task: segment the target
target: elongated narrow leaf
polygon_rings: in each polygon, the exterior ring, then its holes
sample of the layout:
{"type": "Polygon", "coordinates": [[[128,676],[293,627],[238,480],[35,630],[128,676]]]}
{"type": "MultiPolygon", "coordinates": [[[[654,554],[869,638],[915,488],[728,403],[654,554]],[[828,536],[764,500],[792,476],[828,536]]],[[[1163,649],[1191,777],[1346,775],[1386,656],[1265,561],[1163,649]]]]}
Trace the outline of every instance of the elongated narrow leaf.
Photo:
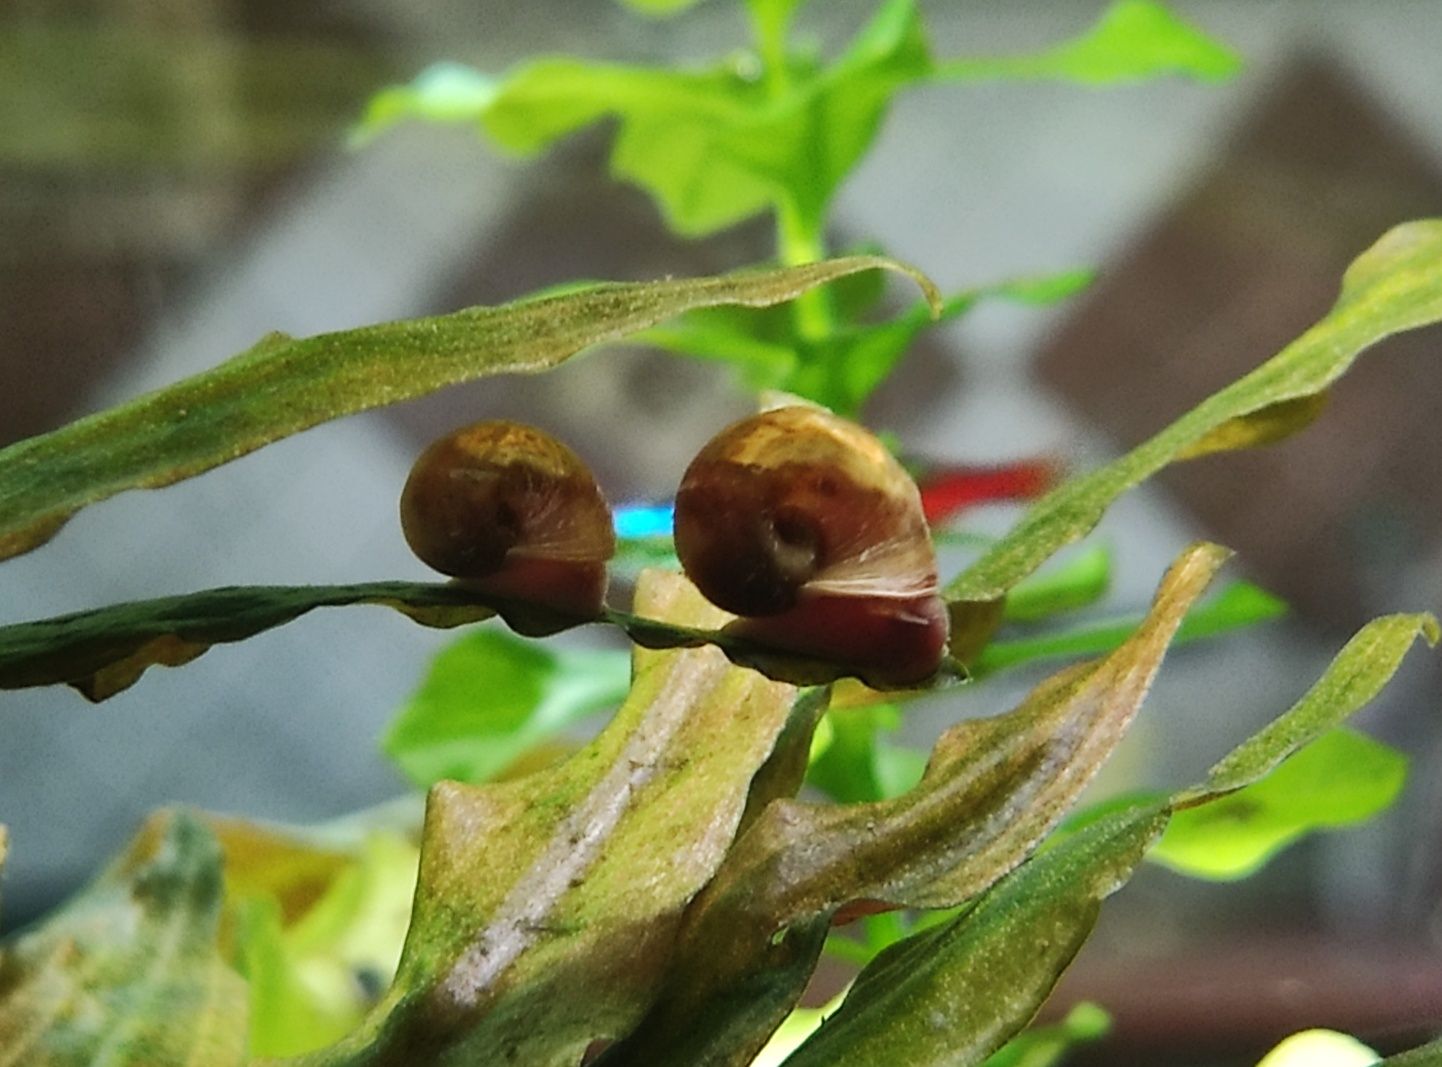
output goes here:
{"type": "Polygon", "coordinates": [[[151,665],[178,666],[190,662],[214,644],[240,641],[290,621],[318,607],[359,604],[379,604],[391,607],[426,625],[448,627],[487,618],[496,612],[456,585],[386,582],[344,586],[275,587],[228,587],[184,595],[130,603],[0,628],[0,690],[66,683],[96,702],[129,688],[151,665]]]}
{"type": "Polygon", "coordinates": [[[182,811],[155,816],[104,875],[40,926],[6,944],[0,957],[0,1064],[33,1067],[77,1067],[101,1063],[153,1067],[184,1067],[200,1063],[222,1067],[243,1061],[246,1035],[246,993],[243,981],[221,960],[216,947],[221,901],[220,849],[202,822],[182,811]]]}
{"type": "Polygon", "coordinates": [[[1406,780],[1407,758],[1386,745],[1346,729],[1337,729],[1316,739],[1254,783],[1202,805],[1177,811],[1149,858],[1172,869],[1201,879],[1230,880],[1246,877],[1264,865],[1273,854],[1309,832],[1357,825],[1391,806],[1406,780]]]}
{"type": "Polygon", "coordinates": [[[1381,1067],[1442,1067],[1442,1039],[1412,1050],[1389,1057],[1382,1061],[1381,1067]]]}
{"type": "Polygon", "coordinates": [[[893,906],[938,907],[959,904],[989,886],[1024,859],[1060,818],[1116,745],[1135,713],[1188,606],[1201,593],[1228,553],[1205,543],[1184,552],[1162,581],[1151,613],[1130,641],[1102,661],[1069,669],[1041,684],[1010,714],[953,726],[938,742],[921,783],[903,796],[879,803],[830,806],[775,800],[733,848],[724,865],[689,910],[665,998],[604,1063],[746,1064],[795,1003],[831,919],[893,906]]]}
{"type": "Polygon", "coordinates": [[[1217,795],[1253,783],[1306,744],[1335,728],[1375,697],[1395,673],[1407,651],[1420,638],[1435,647],[1440,637],[1438,621],[1428,613],[1384,616],[1364,626],[1337,655],[1324,674],[1292,708],[1218,762],[1209,773],[1205,791],[1217,795]]]}
{"type": "Polygon", "coordinates": [[[831,280],[862,270],[885,268],[909,273],[938,304],[934,288],[917,272],[880,257],[854,257],[797,267],[707,278],[590,286],[564,294],[297,339],[276,333],[218,367],[121,406],[0,451],[0,559],[29,550],[49,538],[78,509],[128,489],[159,487],[188,478],[287,436],[344,415],[421,396],[445,386],[491,374],[546,371],[588,346],[615,340],[694,308],[728,304],[763,305],[784,301],[831,280]]]}
{"type": "MultiPolygon", "coordinates": [[[[822,684],[857,674],[853,666],[781,652],[722,631],[679,625],[610,609],[595,619],[564,617],[517,602],[478,601],[475,594],[455,584],[380,582],[346,586],[268,587],[230,587],[109,607],[0,628],[0,690],[66,683],[97,702],[129,687],[152,665],[177,666],[190,662],[214,644],[239,641],[291,621],[318,607],[369,604],[387,606],[423,625],[447,628],[501,615],[522,632],[548,634],[576,625],[605,622],[620,628],[635,643],[654,649],[693,648],[712,644],[738,665],[752,667],[772,677],[802,685],[822,684]]],[[[965,676],[955,664],[945,664],[932,685],[948,685],[965,676]]]]}
{"type": "MultiPolygon", "coordinates": [[[[962,626],[982,605],[997,600],[1056,551],[1091,530],[1114,498],[1205,441],[1218,442],[1225,426],[1279,404],[1315,397],[1346,371],[1359,353],[1388,335],[1442,320],[1442,218],[1397,225],[1355,261],[1346,273],[1339,298],[1329,313],[1287,348],[1243,378],[1210,397],[1172,425],[1115,462],[1058,487],[1031,508],[1021,522],[946,588],[955,621],[962,626]]],[[[1244,433],[1234,443],[1249,443],[1244,433]]]]}
{"type": "Polygon", "coordinates": [[[863,1067],[883,1063],[904,1063],[911,1067],[980,1065],[1032,1017],[1093,927],[1102,901],[1130,878],[1148,846],[1164,828],[1167,814],[1163,805],[1138,805],[1108,817],[1024,864],[956,919],[895,944],[864,969],[840,1009],[784,1063],[789,1067],[863,1067]]]}
{"type": "Polygon", "coordinates": [[[1240,70],[1241,61],[1236,52],[1185,23],[1164,5],[1153,0],[1114,0],[1097,24],[1081,36],[1040,52],[1024,55],[958,59],[939,65],[939,77],[969,80],[990,79],[1057,79],[1095,85],[1123,83],[1169,75],[1183,75],[1210,81],[1228,79],[1240,70]]]}
{"type": "Polygon", "coordinates": [[[629,686],[629,658],[620,650],[582,651],[550,648],[491,629],[470,632],[437,655],[420,687],[394,721],[381,745],[415,783],[426,788],[443,778],[471,782],[490,780],[529,749],[590,714],[619,705],[629,686]]]}
{"type": "MultiPolygon", "coordinates": [[[[971,665],[971,675],[977,678],[1042,660],[1100,655],[1114,648],[1127,638],[1140,620],[1134,618],[1099,622],[1031,637],[996,640],[987,645],[971,665]]],[[[1179,629],[1174,644],[1200,640],[1281,617],[1287,611],[1285,603],[1251,583],[1237,582],[1228,585],[1209,601],[1193,608],[1179,629]]]]}
{"type": "MultiPolygon", "coordinates": [[[[396,983],[368,1025],[319,1059],[325,1063],[475,1062],[478,1058],[540,1065],[577,1063],[590,1041],[625,1033],[655,997],[670,944],[686,903],[711,878],[736,833],[756,771],[767,759],[789,720],[797,690],[732,666],[713,648],[674,652],[636,651],[634,685],[624,705],[598,739],[563,764],[509,782],[478,786],[442,783],[429,796],[415,913],[396,983]]],[[[687,625],[714,625],[724,619],[681,576],[649,571],[637,587],[640,608],[687,625]]]]}
{"type": "Polygon", "coordinates": [[[1398,616],[1373,622],[1340,654],[1325,676],[1294,708],[1218,764],[1206,784],[1173,795],[1109,803],[1087,815],[1040,853],[1009,875],[976,904],[942,926],[930,928],[888,948],[864,970],[841,1009],[786,1063],[798,1067],[896,1062],[957,1065],[976,1065],[1021,1027],[1043,1001],[1092,924],[1100,898],[1130,877],[1144,849],[1163,836],[1168,822],[1224,806],[1301,761],[1304,777],[1312,760],[1335,766],[1339,760],[1362,757],[1364,749],[1336,734],[1323,736],[1319,753],[1314,739],[1356,711],[1393,674],[1403,653],[1421,635],[1435,637],[1436,623],[1427,616],[1398,616]]]}

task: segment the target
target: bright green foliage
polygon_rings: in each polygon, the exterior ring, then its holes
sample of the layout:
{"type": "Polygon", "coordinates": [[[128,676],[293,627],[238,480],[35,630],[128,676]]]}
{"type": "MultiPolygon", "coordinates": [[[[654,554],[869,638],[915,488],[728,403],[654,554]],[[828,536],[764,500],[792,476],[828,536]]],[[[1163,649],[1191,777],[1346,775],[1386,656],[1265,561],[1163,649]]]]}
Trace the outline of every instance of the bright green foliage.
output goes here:
{"type": "Polygon", "coordinates": [[[1142,80],[1166,74],[1181,74],[1205,80],[1225,80],[1238,72],[1242,62],[1235,52],[1191,27],[1161,4],[1146,0],[1116,0],[1089,32],[1058,46],[1033,55],[956,60],[938,65],[939,75],[952,78],[1059,79],[1090,85],[1103,85],[1142,80]]]}
{"type": "Polygon", "coordinates": [[[917,304],[898,317],[876,325],[858,321],[882,295],[873,278],[858,277],[857,284],[833,289],[830,303],[839,325],[825,334],[811,338],[799,332],[795,317],[782,309],[752,312],[721,308],[689,313],[672,323],[643,332],[637,339],[682,355],[731,363],[748,389],[775,389],[806,397],[844,415],[855,418],[864,402],[895,368],[920,333],[937,322],[960,317],[985,299],[998,298],[1038,307],[1067,298],[1090,284],[1092,271],[1074,270],[1053,274],[1017,278],[952,294],[943,301],[939,319],[926,304],[917,304]]]}
{"type": "MultiPolygon", "coordinates": [[[[394,975],[414,893],[418,856],[415,845],[392,833],[376,831],[366,836],[334,875],[307,894],[300,909],[283,893],[255,893],[233,886],[228,892],[235,915],[233,957],[250,990],[250,1049],[253,1056],[294,1056],[334,1043],[357,1026],[377,993],[394,975]]],[[[246,859],[227,847],[228,866],[233,869],[246,859]]]]}
{"type": "Polygon", "coordinates": [[[222,892],[220,851],[211,833],[194,817],[183,812],[163,812],[155,815],[129,848],[95,883],[40,925],[6,944],[0,957],[0,1052],[5,1062],[37,1067],[67,1067],[105,1063],[176,1067],[199,1063],[221,1067],[241,1063],[246,1041],[246,993],[243,981],[221,960],[216,947],[222,892]]]}
{"type": "Polygon", "coordinates": [[[656,17],[667,17],[678,14],[694,6],[699,0],[621,0],[627,6],[640,13],[656,17]]]}
{"type": "Polygon", "coordinates": [[[493,778],[532,747],[588,716],[620,704],[630,685],[629,657],[618,651],[554,650],[490,629],[471,631],[436,657],[426,678],[393,723],[382,744],[387,754],[419,785],[425,788],[443,778],[475,783],[493,778]]]}
{"type": "MultiPolygon", "coordinates": [[[[1137,620],[1133,618],[1087,624],[1066,630],[1053,630],[1037,636],[995,640],[989,644],[970,666],[971,675],[976,678],[1037,661],[1058,658],[1076,658],[1103,653],[1117,646],[1135,627],[1137,620]]],[[[1198,606],[1189,613],[1175,639],[1177,644],[1203,639],[1280,617],[1287,609],[1283,602],[1250,583],[1236,582],[1228,585],[1208,602],[1198,606]]]]}
{"type": "Polygon", "coordinates": [[[1238,67],[1236,57],[1149,0],[1120,0],[1088,31],[1073,41],[1030,55],[993,59],[933,60],[914,0],[887,0],[838,57],[825,64],[785,49],[784,33],[795,3],[752,3],[761,59],[759,72],[731,62],[701,72],[629,67],[556,58],[534,61],[495,81],[477,73],[468,86],[453,73],[424,75],[409,87],[393,87],[376,96],[360,127],[366,137],[405,117],[476,122],[501,147],[523,154],[538,152],[567,134],[609,115],[619,122],[611,163],[616,177],[639,184],[655,197],[673,231],[700,236],[770,209],[799,248],[817,242],[830,198],[870,146],[893,96],[907,87],[929,80],[1054,79],[1101,85],[1175,74],[1211,79],[1229,76],[1238,67]]]}
{"type": "Polygon", "coordinates": [[[1021,583],[1011,591],[1006,600],[1003,617],[1006,622],[1027,623],[1039,621],[1060,613],[1089,606],[1101,598],[1111,585],[1112,553],[1108,547],[1097,545],[1078,552],[1061,564],[1049,568],[1021,583]]]}
{"type": "Polygon", "coordinates": [[[901,708],[894,704],[875,704],[852,708],[837,709],[824,718],[818,728],[806,781],[835,800],[846,803],[873,801],[896,796],[913,787],[921,777],[925,767],[925,755],[912,749],[888,743],[882,735],[896,731],[901,724],[901,708]]]}
{"type": "Polygon", "coordinates": [[[1388,808],[1406,780],[1407,759],[1396,750],[1350,730],[1337,729],[1313,741],[1262,779],[1206,805],[1177,811],[1151,859],[1195,877],[1226,880],[1245,877],[1263,866],[1274,853],[1310,831],[1356,825],[1388,808]]]}
{"type": "Polygon", "coordinates": [[[911,269],[879,257],[853,257],[798,267],[709,278],[588,286],[559,295],[297,339],[276,333],[214,369],[105,412],[0,450],[0,559],[33,549],[53,535],[76,510],[127,489],[158,487],[188,478],[287,436],[343,415],[424,395],[446,385],[499,373],[530,373],[551,369],[588,346],[617,339],[692,309],[723,304],[765,305],[790,299],[813,287],[861,270],[884,268],[906,272],[939,304],[931,284],[911,269]]]}
{"type": "Polygon", "coordinates": [[[1393,228],[1348,268],[1339,298],[1329,314],[1268,362],[1211,397],[1130,453],[1086,476],[1066,482],[1035,504],[1011,531],[946,588],[955,620],[1000,597],[1060,548],[1089,532],[1115,497],[1192,450],[1204,451],[1215,434],[1226,435],[1230,448],[1276,438],[1276,427],[1271,424],[1254,436],[1245,432],[1247,419],[1272,407],[1321,393],[1346,371],[1358,354],[1386,336],[1442,320],[1442,219],[1406,223],[1393,228]]]}

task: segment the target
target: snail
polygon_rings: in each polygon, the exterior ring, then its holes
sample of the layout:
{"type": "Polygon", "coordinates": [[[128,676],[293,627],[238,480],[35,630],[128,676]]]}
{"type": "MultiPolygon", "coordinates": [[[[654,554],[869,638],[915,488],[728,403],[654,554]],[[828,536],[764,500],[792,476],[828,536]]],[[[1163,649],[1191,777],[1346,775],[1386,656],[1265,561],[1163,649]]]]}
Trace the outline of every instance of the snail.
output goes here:
{"type": "Polygon", "coordinates": [[[403,533],[413,552],[427,565],[477,591],[511,605],[501,613],[514,628],[540,634],[561,628],[553,617],[594,618],[602,609],[607,583],[607,563],[616,549],[611,513],[589,469],[572,450],[545,432],[516,422],[497,420],[477,423],[452,432],[430,445],[415,462],[401,494],[400,509],[403,533]],[[527,607],[543,609],[539,619],[527,607]]]}
{"type": "Polygon", "coordinates": [[[862,427],[817,407],[797,405],[774,408],[726,427],[702,449],[687,469],[676,498],[675,546],[684,571],[710,602],[741,617],[727,629],[776,648],[844,663],[874,686],[897,687],[920,682],[938,671],[946,645],[949,619],[940,595],[935,554],[916,485],[882,443],[862,427]]]}

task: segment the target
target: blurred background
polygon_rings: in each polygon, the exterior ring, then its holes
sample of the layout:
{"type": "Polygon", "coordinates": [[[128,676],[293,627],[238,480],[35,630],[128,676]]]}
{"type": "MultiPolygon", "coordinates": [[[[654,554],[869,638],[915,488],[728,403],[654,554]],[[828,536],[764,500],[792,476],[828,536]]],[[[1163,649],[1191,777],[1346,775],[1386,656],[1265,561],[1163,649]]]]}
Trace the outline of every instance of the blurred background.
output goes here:
{"type": "MultiPolygon", "coordinates": [[[[444,58],[498,72],[535,53],[562,52],[637,62],[705,61],[745,42],[735,4],[710,0],[679,20],[648,23],[603,0],[412,4],[383,0],[296,5],[268,0],[8,0],[0,27],[0,446],[213,365],[275,329],[299,335],[501,301],[572,278],[641,279],[722,271],[768,258],[773,236],[764,220],[698,243],[669,237],[646,196],[606,177],[606,129],[587,131],[541,161],[506,161],[465,129],[403,126],[354,151],[346,137],[371,94],[444,58]]],[[[1327,310],[1344,266],[1392,223],[1442,211],[1442,5],[1415,0],[1350,3],[1176,0],[1174,10],[1243,53],[1245,72],[1222,87],[1172,81],[1098,92],[1055,83],[936,86],[902,95],[867,162],[840,195],[834,246],[877,240],[951,290],[1008,276],[1093,266],[1101,273],[1087,293],[1048,310],[990,305],[927,335],[871,409],[869,421],[923,454],[976,463],[1052,453],[1083,469],[1131,446],[1281,347],[1327,310]]],[[[1320,426],[1277,448],[1189,463],[1121,501],[1098,532],[1119,560],[1110,610],[1140,608],[1170,557],[1197,535],[1235,547],[1235,569],[1292,603],[1290,618],[1174,654],[1104,789],[1183,783],[1301,693],[1355,628],[1382,611],[1438,609],[1442,585],[1442,334],[1435,327],[1387,342],[1342,381],[1320,426]]],[[[1359,725],[1413,755],[1413,778],[1397,807],[1368,828],[1311,839],[1242,885],[1206,885],[1148,869],[1116,900],[1054,1001],[1098,1000],[1116,1015],[1114,1036],[1075,1063],[1250,1064],[1284,1033],[1322,1023],[1398,1048],[1442,1018],[1442,736],[1436,659],[1416,654],[1359,725]]],[[[430,438],[465,421],[498,415],[539,421],[588,457],[613,500],[666,497],[697,447],[749,404],[722,369],[638,349],[613,349],[539,378],[501,378],[319,428],[159,494],[129,493],[78,515],[50,545],[0,567],[0,622],[218,585],[425,578],[399,536],[394,504],[412,458],[430,438]]],[[[13,834],[3,889],[7,930],[50,906],[120,846],[145,811],[173,801],[287,821],[321,820],[390,798],[405,788],[375,740],[446,638],[380,608],[323,612],[175,671],[158,670],[101,707],[59,689],[0,694],[0,817],[13,834]]],[[[1093,1],[937,2],[923,5],[938,54],[1022,52],[1079,33],[1103,6],[1093,1]]],[[[957,717],[1003,711],[1037,677],[1012,677],[916,710],[906,730],[920,744],[957,717]]],[[[824,41],[845,39],[873,5],[834,0],[811,5],[802,23],[824,41]]],[[[976,525],[998,531],[1015,515],[998,509],[976,525]]]]}

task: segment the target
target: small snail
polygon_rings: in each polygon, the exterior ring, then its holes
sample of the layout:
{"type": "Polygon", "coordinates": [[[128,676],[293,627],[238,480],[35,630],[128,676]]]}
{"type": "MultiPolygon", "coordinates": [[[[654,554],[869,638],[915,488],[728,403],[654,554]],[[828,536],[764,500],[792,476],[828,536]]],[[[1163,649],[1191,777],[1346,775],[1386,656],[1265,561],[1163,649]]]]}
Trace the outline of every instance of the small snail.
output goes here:
{"type": "Polygon", "coordinates": [[[717,606],[741,616],[729,629],[778,648],[845,663],[873,684],[892,687],[919,682],[937,672],[946,644],[949,621],[939,593],[936,558],[916,485],[878,439],[859,426],[819,408],[797,405],[774,408],[729,426],[707,444],[687,469],[676,499],[675,544],[683,568],[702,593],[717,606]]]}
{"type": "MultiPolygon", "coordinates": [[[[534,606],[565,616],[591,618],[601,611],[607,583],[607,563],[616,549],[610,510],[589,470],[573,451],[546,433],[522,424],[500,420],[477,423],[452,432],[429,446],[415,462],[401,495],[400,508],[404,536],[415,554],[429,566],[485,594],[514,604],[534,606]]],[[[525,631],[548,632],[558,627],[546,621],[524,620],[519,623],[514,612],[502,612],[512,626],[525,631]]]]}

